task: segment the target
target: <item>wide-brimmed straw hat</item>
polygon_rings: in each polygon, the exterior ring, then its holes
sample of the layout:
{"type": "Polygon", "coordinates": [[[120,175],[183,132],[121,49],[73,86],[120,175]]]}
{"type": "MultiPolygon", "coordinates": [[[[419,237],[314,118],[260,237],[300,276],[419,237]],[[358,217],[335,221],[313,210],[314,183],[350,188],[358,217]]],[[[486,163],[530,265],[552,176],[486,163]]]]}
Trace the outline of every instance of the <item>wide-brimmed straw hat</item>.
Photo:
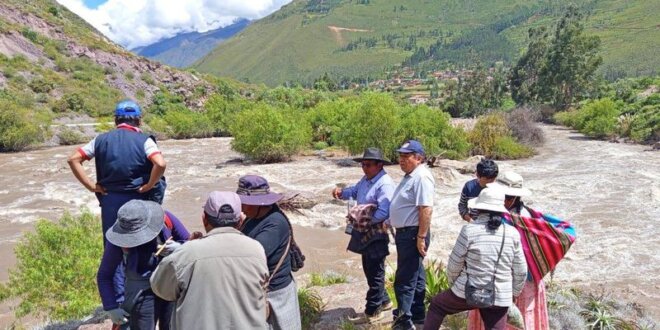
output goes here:
{"type": "Polygon", "coordinates": [[[505,195],[504,191],[500,189],[487,187],[482,190],[477,198],[470,199],[468,202],[468,207],[472,209],[481,210],[486,210],[500,212],[504,213],[508,213],[508,210],[504,207],[505,195]]]}
{"type": "Polygon", "coordinates": [[[531,191],[523,186],[523,177],[520,175],[512,171],[510,171],[502,174],[497,177],[496,181],[487,185],[489,187],[493,187],[504,191],[505,195],[523,197],[531,195],[531,191]]]}
{"type": "Polygon", "coordinates": [[[242,204],[260,206],[274,204],[283,198],[283,195],[277,193],[271,192],[268,182],[265,178],[255,175],[247,175],[239,178],[238,188],[236,192],[238,194],[242,204]]]}
{"type": "Polygon", "coordinates": [[[360,162],[364,160],[371,160],[378,161],[382,162],[387,165],[391,164],[383,155],[382,151],[380,149],[371,147],[366,149],[365,150],[362,157],[354,158],[353,157],[353,161],[360,162]]]}
{"type": "Polygon", "coordinates": [[[117,212],[117,219],[113,226],[106,232],[106,237],[108,241],[116,246],[126,248],[132,248],[146,243],[154,239],[161,231],[164,225],[164,212],[160,204],[152,201],[136,200],[131,200],[123,205],[117,212]]]}

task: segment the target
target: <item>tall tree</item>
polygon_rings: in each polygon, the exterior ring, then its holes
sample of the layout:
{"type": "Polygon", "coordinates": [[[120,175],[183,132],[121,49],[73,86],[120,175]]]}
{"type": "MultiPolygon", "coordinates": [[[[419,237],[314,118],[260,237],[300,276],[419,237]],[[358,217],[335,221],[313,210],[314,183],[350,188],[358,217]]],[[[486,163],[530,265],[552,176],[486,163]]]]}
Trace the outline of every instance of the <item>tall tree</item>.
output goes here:
{"type": "Polygon", "coordinates": [[[600,39],[596,36],[588,36],[584,34],[583,15],[575,6],[570,6],[558,23],[552,37],[542,28],[529,30],[530,42],[527,50],[519,60],[513,69],[510,78],[510,84],[513,99],[519,104],[530,103],[547,103],[558,109],[565,109],[578,100],[590,89],[596,70],[603,60],[598,54],[600,39]]]}

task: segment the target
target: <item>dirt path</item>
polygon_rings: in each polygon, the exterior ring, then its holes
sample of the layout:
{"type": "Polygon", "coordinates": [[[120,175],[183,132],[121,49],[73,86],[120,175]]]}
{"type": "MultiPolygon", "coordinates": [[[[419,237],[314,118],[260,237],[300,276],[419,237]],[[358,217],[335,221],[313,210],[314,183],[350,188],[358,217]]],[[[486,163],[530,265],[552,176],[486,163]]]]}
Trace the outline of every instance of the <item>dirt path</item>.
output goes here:
{"type": "Polygon", "coordinates": [[[348,28],[333,26],[328,26],[334,37],[339,46],[345,46],[345,40],[343,37],[342,33],[343,31],[354,32],[374,32],[371,30],[350,28],[348,28]]]}

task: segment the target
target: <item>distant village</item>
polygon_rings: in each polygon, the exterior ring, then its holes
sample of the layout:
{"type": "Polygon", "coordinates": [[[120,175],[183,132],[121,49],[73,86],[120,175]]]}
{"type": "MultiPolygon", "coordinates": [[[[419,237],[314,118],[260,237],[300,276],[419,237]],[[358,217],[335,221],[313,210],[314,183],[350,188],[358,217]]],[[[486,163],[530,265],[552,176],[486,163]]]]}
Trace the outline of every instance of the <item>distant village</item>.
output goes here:
{"type": "MultiPolygon", "coordinates": [[[[371,89],[378,89],[382,91],[402,93],[410,104],[416,105],[433,103],[433,101],[439,101],[444,98],[441,92],[441,87],[451,82],[458,83],[460,79],[471,77],[474,73],[474,70],[448,70],[434,71],[428,74],[426,78],[420,78],[418,72],[408,67],[404,67],[399,71],[395,71],[388,73],[392,78],[373,81],[368,84],[371,89]]],[[[497,68],[489,68],[486,79],[489,81],[493,79],[492,75],[497,68]]]]}

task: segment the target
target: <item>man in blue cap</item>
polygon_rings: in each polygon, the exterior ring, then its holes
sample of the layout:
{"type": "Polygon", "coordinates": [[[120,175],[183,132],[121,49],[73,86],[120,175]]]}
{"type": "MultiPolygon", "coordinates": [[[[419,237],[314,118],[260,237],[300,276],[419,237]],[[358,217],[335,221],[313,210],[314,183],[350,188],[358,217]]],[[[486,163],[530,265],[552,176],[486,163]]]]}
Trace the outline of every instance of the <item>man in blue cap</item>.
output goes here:
{"type": "MultiPolygon", "coordinates": [[[[140,130],[142,112],[138,104],[130,100],[124,100],[117,104],[115,110],[115,121],[116,129],[98,136],[82,147],[77,149],[68,159],[68,163],[74,175],[81,184],[91,192],[95,192],[101,206],[102,227],[104,238],[104,246],[107,241],[105,235],[115,222],[119,208],[130,200],[138,199],[162,202],[165,182],[161,180],[166,167],[166,163],[154,140],[140,130]],[[95,158],[96,182],[92,181],[84,171],[83,162],[95,158]]],[[[115,280],[117,286],[121,286],[123,282],[123,273],[118,271],[115,280]]],[[[122,299],[124,289],[117,287],[115,291],[120,293],[118,300],[122,299]]]]}
{"type": "Polygon", "coordinates": [[[430,240],[430,227],[433,205],[435,181],[431,173],[424,163],[426,154],[421,143],[415,140],[408,140],[397,150],[399,154],[399,165],[405,174],[394,192],[390,206],[390,222],[395,231],[395,241],[397,249],[397,267],[395,275],[394,289],[397,301],[397,309],[393,311],[394,315],[393,329],[414,329],[414,324],[423,324],[425,317],[425,307],[424,302],[426,286],[423,262],[430,240]]]}

